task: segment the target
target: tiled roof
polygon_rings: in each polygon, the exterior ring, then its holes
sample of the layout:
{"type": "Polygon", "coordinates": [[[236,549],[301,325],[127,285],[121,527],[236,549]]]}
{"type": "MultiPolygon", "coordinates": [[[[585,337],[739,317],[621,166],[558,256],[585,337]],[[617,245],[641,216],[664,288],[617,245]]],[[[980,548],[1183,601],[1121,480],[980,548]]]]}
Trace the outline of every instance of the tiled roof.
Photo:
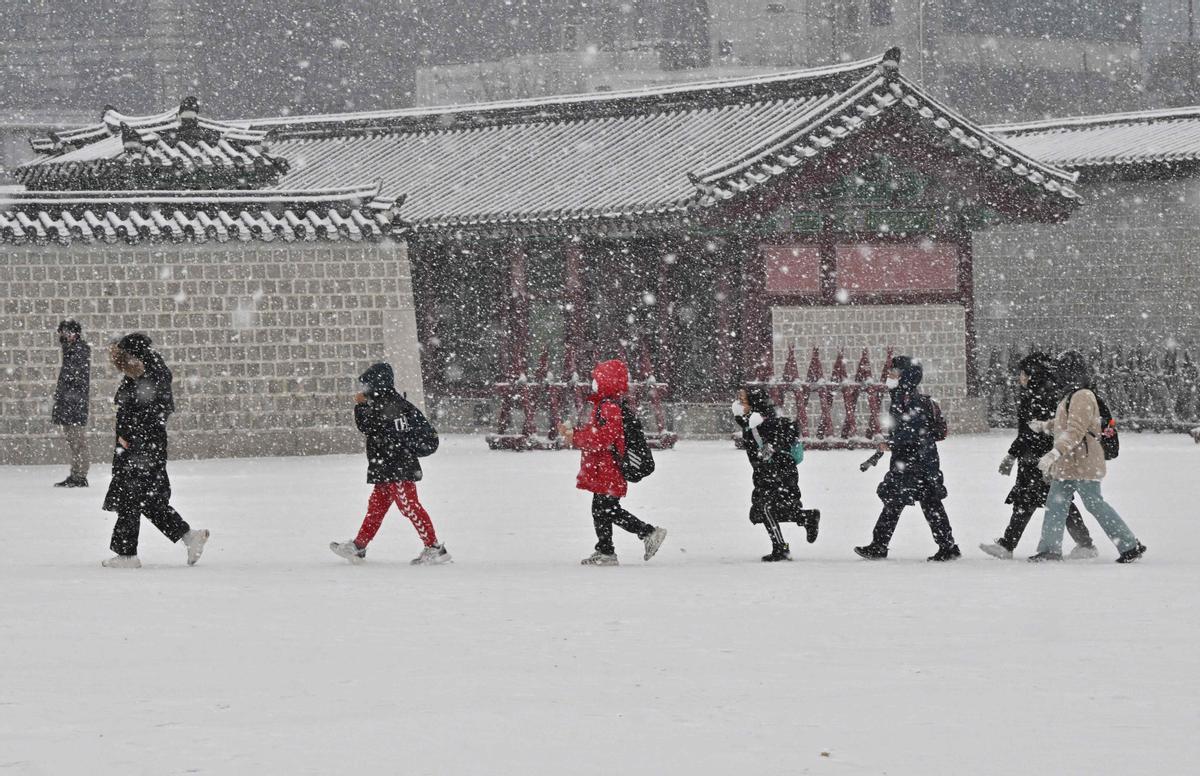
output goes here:
{"type": "Polygon", "coordinates": [[[1026,153],[1048,163],[1074,169],[1146,165],[1163,165],[1200,161],[1200,106],[1153,111],[1076,117],[1024,123],[992,126],[987,129],[1026,153]]]}
{"type": "Polygon", "coordinates": [[[1074,175],[1032,159],[936,102],[898,72],[898,50],[887,55],[846,65],[760,77],[623,92],[443,108],[248,121],[252,128],[272,131],[274,149],[293,163],[282,183],[302,187],[336,185],[365,177],[382,179],[385,190],[403,190],[410,196],[405,218],[417,229],[540,224],[675,216],[727,201],[789,171],[823,163],[827,153],[888,116],[902,113],[934,134],[934,140],[978,161],[1029,197],[1045,199],[1062,212],[1075,206],[1074,175]]]}
{"type": "Polygon", "coordinates": [[[99,124],[32,139],[31,144],[40,156],[14,170],[15,177],[30,189],[63,190],[179,189],[243,188],[274,185],[289,166],[283,158],[267,153],[262,146],[267,132],[201,117],[194,97],[185,99],[175,110],[149,117],[130,117],[108,107],[99,124]]]}
{"type": "Polygon", "coordinates": [[[0,243],[96,242],[224,242],[234,239],[244,241],[378,240],[400,234],[405,226],[398,216],[399,200],[381,196],[378,187],[313,190],[93,192],[0,192],[0,243]]]}

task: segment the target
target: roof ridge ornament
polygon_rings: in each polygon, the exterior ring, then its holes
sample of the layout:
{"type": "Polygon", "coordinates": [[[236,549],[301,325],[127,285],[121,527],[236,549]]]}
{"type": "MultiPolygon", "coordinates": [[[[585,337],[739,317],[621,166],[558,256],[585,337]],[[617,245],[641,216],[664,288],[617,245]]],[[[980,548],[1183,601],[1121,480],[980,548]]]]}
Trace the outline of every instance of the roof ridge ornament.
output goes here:
{"type": "Polygon", "coordinates": [[[886,51],[883,56],[877,67],[877,72],[888,80],[892,80],[898,77],[900,72],[900,63],[902,54],[900,46],[893,46],[886,51]]]}
{"type": "Polygon", "coordinates": [[[139,154],[145,152],[145,144],[139,132],[135,130],[123,121],[120,125],[122,143],[125,154],[139,154]]]}

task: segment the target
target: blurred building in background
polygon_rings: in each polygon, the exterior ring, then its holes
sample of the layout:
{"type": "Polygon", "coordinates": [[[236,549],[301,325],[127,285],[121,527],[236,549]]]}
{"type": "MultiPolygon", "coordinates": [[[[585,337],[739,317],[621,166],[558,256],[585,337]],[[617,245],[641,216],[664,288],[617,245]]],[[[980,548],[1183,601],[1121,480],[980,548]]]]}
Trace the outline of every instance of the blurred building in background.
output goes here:
{"type": "Polygon", "coordinates": [[[613,0],[208,0],[21,0],[0,19],[0,167],[28,159],[23,139],[34,128],[94,122],[97,104],[150,112],[190,94],[231,111],[229,117],[353,111],[605,91],[809,67],[859,59],[896,44],[905,52],[905,69],[939,99],[984,121],[1010,121],[1199,103],[1200,62],[1196,42],[1196,0],[613,0]]]}

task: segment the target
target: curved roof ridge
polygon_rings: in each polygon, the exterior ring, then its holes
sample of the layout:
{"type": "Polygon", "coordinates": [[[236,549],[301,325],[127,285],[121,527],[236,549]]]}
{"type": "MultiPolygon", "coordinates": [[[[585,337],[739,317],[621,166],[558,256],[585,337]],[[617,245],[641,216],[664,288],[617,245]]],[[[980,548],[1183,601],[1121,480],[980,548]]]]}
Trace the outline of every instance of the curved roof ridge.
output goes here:
{"type": "Polygon", "coordinates": [[[835,76],[853,74],[862,70],[864,76],[882,64],[886,54],[848,63],[805,69],[782,71],[751,76],[738,76],[614,91],[556,95],[510,100],[331,114],[316,114],[305,116],[282,116],[240,120],[240,124],[253,129],[291,128],[298,129],[353,123],[383,122],[471,114],[517,112],[547,107],[594,104],[610,104],[656,97],[693,96],[712,91],[729,91],[734,89],[818,81],[835,76]]]}
{"type": "Polygon", "coordinates": [[[1146,122],[1160,120],[1200,118],[1200,106],[1181,106],[1181,107],[1101,114],[1093,114],[1055,118],[1013,123],[988,125],[983,128],[996,134],[1013,134],[1023,132],[1072,128],[1112,124],[1146,122]]]}

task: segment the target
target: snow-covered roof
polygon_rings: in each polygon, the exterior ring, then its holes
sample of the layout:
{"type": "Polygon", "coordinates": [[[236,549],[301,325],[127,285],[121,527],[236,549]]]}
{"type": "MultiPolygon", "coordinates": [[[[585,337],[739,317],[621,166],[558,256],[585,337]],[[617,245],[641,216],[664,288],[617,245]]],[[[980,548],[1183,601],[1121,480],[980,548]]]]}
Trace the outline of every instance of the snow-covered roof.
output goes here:
{"type": "Polygon", "coordinates": [[[0,243],[95,242],[184,242],[272,240],[377,240],[399,234],[404,226],[397,215],[401,201],[381,195],[378,186],[303,190],[215,191],[127,191],[0,192],[0,243]]]}
{"type": "Polygon", "coordinates": [[[1200,106],[1162,110],[1083,116],[987,127],[988,131],[1000,136],[1023,152],[1052,164],[1072,169],[1095,168],[1107,166],[1159,165],[1200,161],[1200,106]]]}
{"type": "Polygon", "coordinates": [[[237,188],[273,185],[287,168],[285,159],[268,153],[262,147],[267,132],[202,117],[196,99],[188,96],[176,109],[152,116],[129,116],[107,107],[99,124],[53,133],[30,140],[39,157],[16,168],[12,174],[28,188],[49,190],[116,189],[237,188]]]}
{"type": "Polygon", "coordinates": [[[670,216],[725,202],[794,170],[845,163],[830,156],[890,117],[898,116],[929,133],[915,132],[894,142],[944,146],[993,172],[997,181],[1026,198],[1046,201],[1057,212],[1068,212],[1079,199],[1071,188],[1076,176],[1025,154],[940,104],[900,73],[898,48],[882,56],[840,66],[737,79],[618,92],[437,108],[253,120],[246,125],[272,133],[272,150],[292,163],[281,183],[301,187],[338,185],[361,178],[382,178],[385,190],[404,190],[410,197],[406,217],[416,229],[538,224],[670,216]]]}

